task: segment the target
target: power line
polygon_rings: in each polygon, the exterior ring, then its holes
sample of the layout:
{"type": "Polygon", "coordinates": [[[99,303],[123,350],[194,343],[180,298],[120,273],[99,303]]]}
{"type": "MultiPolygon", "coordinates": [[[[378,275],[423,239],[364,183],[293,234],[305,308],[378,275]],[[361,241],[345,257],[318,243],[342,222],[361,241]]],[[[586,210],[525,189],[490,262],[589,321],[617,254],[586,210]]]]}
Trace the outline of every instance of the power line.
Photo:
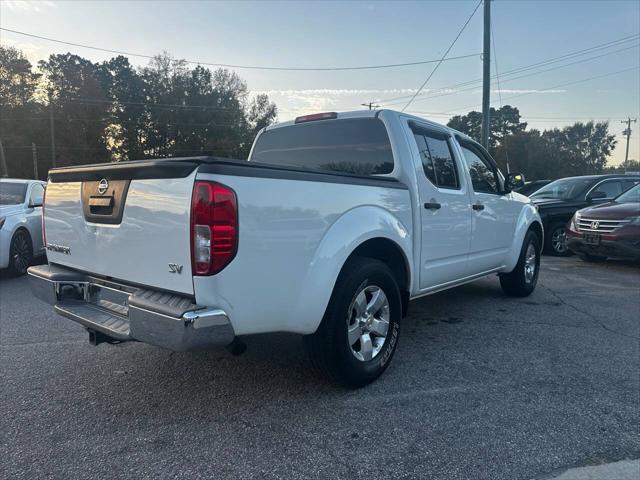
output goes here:
{"type": "MultiPolygon", "coordinates": [[[[609,56],[613,54],[632,49],[638,48],[640,44],[634,45],[584,59],[583,59],[531,73],[521,75],[503,80],[503,83],[508,83],[520,79],[538,75],[564,68],[574,65],[591,61],[600,58],[609,56]]],[[[434,95],[425,96],[416,100],[416,102],[460,93],[477,89],[480,85],[475,85],[468,88],[460,89],[450,92],[445,92],[434,95]]],[[[405,103],[403,102],[394,102],[390,103],[386,103],[386,106],[391,106],[405,103]]],[[[477,80],[472,83],[479,84],[481,80],[477,80]]],[[[464,82],[467,85],[472,82],[464,82]]],[[[448,87],[452,88],[456,86],[456,85],[448,87]]],[[[496,79],[496,76],[491,77],[496,79]]],[[[462,86],[462,83],[457,85],[462,86]]]]}
{"type": "MultiPolygon", "coordinates": [[[[636,41],[640,38],[640,34],[634,34],[587,48],[568,53],[563,55],[516,68],[502,73],[503,78],[507,76],[560,62],[611,48],[617,46],[636,41]]],[[[466,81],[439,88],[439,90],[465,86],[482,82],[482,78],[466,81]]],[[[381,104],[412,97],[412,95],[401,96],[378,100],[381,104]]],[[[600,57],[591,57],[595,59],[600,57]]],[[[494,74],[491,78],[495,78],[494,74]]],[[[635,48],[635,46],[628,48],[635,48]]]]}
{"type": "MultiPolygon", "coordinates": [[[[606,74],[589,77],[574,81],[556,85],[549,87],[545,89],[532,92],[528,92],[511,96],[505,97],[504,100],[508,100],[525,96],[533,94],[544,93],[554,89],[567,86],[585,82],[597,79],[611,76],[630,71],[639,69],[640,67],[639,65],[633,67],[612,72],[606,74]]],[[[478,106],[477,104],[467,106],[453,109],[454,111],[458,111],[463,110],[470,108],[474,108],[478,106]]]]}
{"type": "Polygon", "coordinates": [[[482,3],[482,0],[480,0],[469,17],[468,18],[440,60],[435,66],[429,75],[422,84],[412,97],[401,110],[403,113],[415,98],[423,89],[438,69],[465,29],[471,20],[482,3]]]}
{"type": "MultiPolygon", "coordinates": [[[[207,62],[192,60],[184,60],[186,63],[227,68],[281,71],[338,71],[367,70],[391,68],[415,66],[433,63],[441,63],[443,59],[439,59],[410,62],[389,64],[358,66],[330,67],[291,67],[269,66],[245,65],[231,64],[215,62],[207,62]]],[[[154,59],[153,55],[144,54],[110,49],[56,39],[52,38],[6,28],[0,27],[0,30],[6,31],[12,33],[57,43],[77,47],[95,50],[120,55],[150,59],[154,59]]],[[[479,52],[448,58],[447,61],[456,60],[480,56],[479,52]]]]}
{"type": "MultiPolygon", "coordinates": [[[[605,120],[618,120],[625,119],[625,115],[611,115],[599,117],[589,116],[532,116],[520,114],[521,117],[526,117],[527,119],[542,120],[592,120],[596,119],[605,120]]],[[[454,112],[438,112],[418,111],[412,110],[410,111],[416,114],[420,114],[438,116],[451,116],[458,114],[454,112]]]]}

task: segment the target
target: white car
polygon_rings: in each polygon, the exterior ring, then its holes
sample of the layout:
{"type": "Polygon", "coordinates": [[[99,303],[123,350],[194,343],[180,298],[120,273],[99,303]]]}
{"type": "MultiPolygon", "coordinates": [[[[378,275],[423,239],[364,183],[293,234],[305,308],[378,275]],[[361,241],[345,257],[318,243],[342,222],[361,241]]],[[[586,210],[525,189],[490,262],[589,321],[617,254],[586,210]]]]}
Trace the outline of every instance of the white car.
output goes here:
{"type": "Polygon", "coordinates": [[[29,268],[31,283],[36,296],[55,306],[55,311],[87,327],[93,344],[136,340],[179,351],[225,344],[242,348],[237,336],[280,331],[302,334],[314,363],[335,379],[356,387],[370,382],[383,372],[393,356],[410,300],[496,273],[506,295],[528,296],[536,286],[543,232],[539,214],[528,198],[512,191],[524,181],[520,175],[504,178],[487,152],[473,140],[447,127],[398,112],[383,110],[309,115],[263,129],[256,138],[248,161],[203,157],[150,160],[53,169],[50,173],[44,219],[49,265],[29,268]]]}
{"type": "Polygon", "coordinates": [[[24,274],[34,258],[45,253],[42,237],[42,210],[44,190],[46,183],[35,180],[0,178],[0,269],[7,269],[16,276],[24,274]]]}

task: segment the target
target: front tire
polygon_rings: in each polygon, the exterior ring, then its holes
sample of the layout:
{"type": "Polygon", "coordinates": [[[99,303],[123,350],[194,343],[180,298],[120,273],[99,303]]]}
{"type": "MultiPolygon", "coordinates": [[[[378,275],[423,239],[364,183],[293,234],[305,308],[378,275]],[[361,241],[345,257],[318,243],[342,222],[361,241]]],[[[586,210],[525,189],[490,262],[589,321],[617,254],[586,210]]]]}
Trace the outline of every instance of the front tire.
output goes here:
{"type": "Polygon", "coordinates": [[[325,375],[347,386],[355,388],[364,386],[372,382],[386,370],[396,349],[400,331],[401,305],[401,297],[399,288],[393,273],[386,264],[376,259],[368,258],[354,258],[347,263],[339,276],[323,319],[316,333],[304,337],[304,344],[314,367],[325,375]]]}
{"type": "Polygon", "coordinates": [[[557,256],[569,256],[571,253],[567,245],[567,241],[565,223],[561,222],[557,222],[550,225],[550,226],[546,232],[545,247],[544,249],[545,253],[557,256]]]}
{"type": "Polygon", "coordinates": [[[518,262],[512,272],[500,275],[500,282],[504,293],[509,296],[520,297],[525,297],[531,294],[534,290],[537,284],[540,262],[540,241],[535,231],[529,230],[526,235],[523,244],[518,262]]]}
{"type": "Polygon", "coordinates": [[[8,268],[11,275],[20,276],[25,274],[33,259],[32,243],[28,233],[23,230],[18,230],[13,236],[10,244],[9,253],[9,263],[8,268]]]}

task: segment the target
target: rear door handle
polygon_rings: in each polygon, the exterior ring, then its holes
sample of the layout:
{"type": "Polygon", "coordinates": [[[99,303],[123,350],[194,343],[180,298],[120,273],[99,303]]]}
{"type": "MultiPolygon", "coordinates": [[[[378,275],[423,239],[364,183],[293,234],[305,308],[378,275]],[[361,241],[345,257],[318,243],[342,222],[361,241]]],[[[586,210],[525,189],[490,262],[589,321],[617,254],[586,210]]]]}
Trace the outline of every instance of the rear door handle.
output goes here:
{"type": "Polygon", "coordinates": [[[473,210],[480,211],[484,210],[484,205],[477,203],[478,204],[473,204],[472,207],[473,210]]]}
{"type": "Polygon", "coordinates": [[[425,209],[433,210],[437,210],[441,208],[441,204],[436,202],[428,202],[423,204],[425,209]]]}

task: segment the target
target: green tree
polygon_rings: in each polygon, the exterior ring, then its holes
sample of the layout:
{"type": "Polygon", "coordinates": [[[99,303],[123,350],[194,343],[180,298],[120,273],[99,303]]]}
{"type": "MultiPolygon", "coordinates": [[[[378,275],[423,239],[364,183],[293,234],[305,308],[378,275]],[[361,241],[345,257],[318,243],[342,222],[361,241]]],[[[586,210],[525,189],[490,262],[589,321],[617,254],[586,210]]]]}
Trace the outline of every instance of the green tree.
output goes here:
{"type": "Polygon", "coordinates": [[[277,107],[275,103],[271,102],[266,94],[258,94],[251,102],[248,109],[247,118],[248,128],[246,128],[246,137],[242,145],[242,156],[248,156],[254,138],[261,129],[269,125],[275,121],[277,117],[277,107]]]}
{"type": "MultiPolygon", "coordinates": [[[[527,123],[520,120],[521,117],[518,108],[506,105],[497,110],[491,106],[490,111],[489,152],[494,154],[497,147],[503,143],[505,138],[526,130],[527,123]]],[[[479,142],[481,141],[482,112],[472,111],[465,115],[456,115],[450,119],[447,125],[469,136],[479,142]]]]}
{"type": "Polygon", "coordinates": [[[595,123],[591,121],[586,123],[578,122],[571,126],[564,128],[561,132],[563,143],[563,151],[569,172],[572,174],[601,174],[606,166],[607,159],[613,151],[617,142],[614,135],[608,133],[608,122],[603,122],[595,123]]]}
{"type": "Polygon", "coordinates": [[[0,46],[0,105],[13,107],[26,105],[33,100],[34,95],[40,75],[32,71],[32,65],[20,51],[13,47],[0,46]]]}
{"type": "MultiPolygon", "coordinates": [[[[31,146],[32,141],[39,144],[48,131],[48,119],[41,104],[37,103],[35,98],[40,75],[32,71],[32,65],[21,52],[13,47],[0,46],[0,136],[5,154],[7,166],[7,174],[16,177],[28,177],[33,175],[33,168],[31,146]]],[[[46,175],[47,164],[40,169],[41,176],[46,175]]]]}
{"type": "Polygon", "coordinates": [[[139,159],[144,157],[143,142],[142,134],[148,122],[148,117],[145,105],[145,86],[144,81],[126,57],[118,56],[100,64],[98,72],[104,90],[111,103],[109,111],[110,121],[106,128],[105,137],[106,147],[114,161],[139,159]]]}
{"type": "Polygon", "coordinates": [[[11,167],[10,172],[29,177],[33,169],[31,161],[31,142],[36,143],[44,177],[51,157],[49,119],[51,110],[54,118],[56,151],[56,164],[60,166],[105,161],[120,161],[154,157],[203,155],[246,156],[257,131],[276,120],[277,108],[264,94],[251,99],[245,82],[235,73],[225,69],[210,70],[202,66],[189,68],[185,61],[173,58],[165,52],[153,58],[145,68],[135,69],[126,57],[118,56],[101,63],[95,63],[74,54],[51,55],[47,60],[39,62],[39,72],[34,72],[33,67],[17,49],[0,47],[0,133],[11,167]]]}
{"type": "Polygon", "coordinates": [[[68,54],[51,55],[48,60],[39,62],[40,70],[46,78],[46,89],[48,100],[51,103],[55,120],[56,156],[56,164],[60,166],[91,163],[109,160],[105,145],[105,130],[110,121],[111,103],[105,91],[97,65],[81,57],[67,53],[68,54]]]}

